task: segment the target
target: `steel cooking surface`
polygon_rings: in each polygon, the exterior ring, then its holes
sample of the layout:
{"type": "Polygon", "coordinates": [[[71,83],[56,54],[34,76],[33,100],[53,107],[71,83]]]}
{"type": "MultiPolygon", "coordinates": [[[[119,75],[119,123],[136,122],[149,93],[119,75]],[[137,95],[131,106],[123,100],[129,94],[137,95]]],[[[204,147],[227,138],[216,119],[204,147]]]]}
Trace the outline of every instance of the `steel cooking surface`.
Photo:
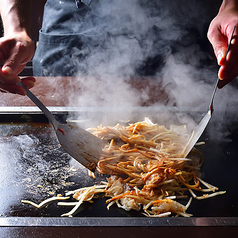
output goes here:
{"type": "MultiPolygon", "coordinates": [[[[86,169],[78,164],[72,163],[72,159],[62,150],[56,138],[52,128],[47,122],[37,122],[33,120],[29,122],[11,123],[7,123],[1,122],[0,129],[0,142],[1,156],[0,171],[1,175],[0,180],[0,184],[1,188],[0,193],[0,216],[5,217],[60,217],[60,215],[70,210],[70,208],[62,207],[52,204],[42,209],[36,209],[21,203],[21,199],[27,199],[38,203],[44,199],[60,193],[77,188],[90,185],[97,183],[104,178],[99,176],[96,180],[88,176],[86,169]]],[[[196,217],[237,217],[238,211],[237,195],[238,187],[237,181],[238,177],[237,170],[238,166],[237,153],[238,131],[236,123],[232,123],[227,127],[230,132],[224,139],[211,139],[206,130],[201,139],[207,143],[199,148],[205,158],[201,172],[204,180],[216,186],[221,190],[226,190],[226,194],[212,198],[198,201],[193,199],[192,205],[188,208],[188,213],[192,213],[196,217]]],[[[113,205],[108,211],[105,202],[105,198],[101,197],[92,203],[83,203],[80,212],[74,216],[79,217],[142,217],[141,213],[135,211],[127,212],[113,205]]]]}
{"type": "MultiPolygon", "coordinates": [[[[92,185],[99,182],[101,175],[96,180],[88,176],[87,171],[84,167],[76,162],[66,153],[62,150],[55,136],[53,129],[47,123],[32,122],[28,123],[2,123],[0,126],[0,133],[1,163],[0,167],[1,175],[0,184],[2,188],[0,192],[0,215],[3,216],[59,216],[64,212],[68,211],[68,208],[58,208],[54,203],[46,208],[37,210],[27,205],[20,204],[22,199],[29,199],[33,201],[38,202],[48,197],[70,190],[85,186],[92,185]]],[[[85,216],[100,216],[103,214],[110,217],[115,211],[117,216],[128,215],[125,211],[112,208],[110,213],[108,213],[105,205],[105,199],[97,199],[93,205],[84,202],[80,215],[85,216]]]]}

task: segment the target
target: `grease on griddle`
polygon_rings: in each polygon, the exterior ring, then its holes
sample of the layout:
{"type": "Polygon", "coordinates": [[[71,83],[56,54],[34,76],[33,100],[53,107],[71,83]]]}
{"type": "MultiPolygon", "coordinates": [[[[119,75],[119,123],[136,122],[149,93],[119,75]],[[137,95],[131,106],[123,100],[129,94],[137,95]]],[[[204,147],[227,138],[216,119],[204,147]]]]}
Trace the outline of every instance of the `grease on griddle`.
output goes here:
{"type": "Polygon", "coordinates": [[[70,165],[71,158],[60,146],[52,128],[47,125],[40,124],[40,126],[36,126],[28,123],[29,124],[20,124],[13,127],[3,126],[1,133],[4,140],[2,143],[9,144],[10,148],[14,148],[15,153],[14,160],[14,168],[16,180],[23,188],[26,197],[34,197],[36,198],[40,196],[55,195],[65,190],[65,187],[72,189],[75,183],[82,183],[83,187],[88,181],[84,180],[79,181],[88,171],[78,163],[73,165],[70,165]]]}

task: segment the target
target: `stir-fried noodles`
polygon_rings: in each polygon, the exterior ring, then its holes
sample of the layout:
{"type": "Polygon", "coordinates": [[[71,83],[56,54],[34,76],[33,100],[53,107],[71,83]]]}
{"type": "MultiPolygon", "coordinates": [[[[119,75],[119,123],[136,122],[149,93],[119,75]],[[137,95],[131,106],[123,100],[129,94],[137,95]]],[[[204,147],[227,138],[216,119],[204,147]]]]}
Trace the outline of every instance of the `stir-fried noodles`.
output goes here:
{"type": "Polygon", "coordinates": [[[85,201],[91,201],[97,194],[102,193],[108,197],[107,204],[108,209],[114,204],[121,208],[128,210],[134,209],[142,212],[145,216],[154,217],[159,217],[173,215],[192,216],[186,212],[191,202],[192,198],[201,199],[212,197],[224,193],[223,191],[218,192],[219,189],[207,183],[200,178],[199,173],[203,160],[202,154],[198,150],[193,149],[188,158],[182,158],[182,152],[189,138],[187,131],[186,126],[172,126],[168,129],[164,126],[152,123],[147,117],[144,121],[135,123],[128,126],[123,126],[119,124],[113,127],[106,127],[100,126],[88,129],[95,135],[104,140],[109,142],[105,147],[98,163],[98,172],[108,175],[107,182],[102,182],[102,184],[80,189],[66,193],[66,197],[58,196],[45,201],[38,205],[29,201],[21,201],[27,203],[39,208],[47,205],[54,200],[66,200],[72,195],[76,202],[59,202],[58,205],[69,206],[73,206],[73,210],[61,216],[72,216],[77,212],[80,205],[85,201]],[[182,198],[188,199],[186,206],[177,201],[182,198]]]}

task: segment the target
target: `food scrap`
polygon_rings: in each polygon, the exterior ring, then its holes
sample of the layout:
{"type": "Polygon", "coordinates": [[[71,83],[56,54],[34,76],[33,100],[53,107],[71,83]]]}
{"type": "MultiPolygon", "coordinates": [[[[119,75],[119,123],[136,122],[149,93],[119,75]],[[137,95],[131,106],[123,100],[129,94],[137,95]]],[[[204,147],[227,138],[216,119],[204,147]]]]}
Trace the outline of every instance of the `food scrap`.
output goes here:
{"type": "Polygon", "coordinates": [[[63,129],[59,128],[57,129],[61,132],[62,132],[63,135],[65,135],[65,133],[63,129]]]}

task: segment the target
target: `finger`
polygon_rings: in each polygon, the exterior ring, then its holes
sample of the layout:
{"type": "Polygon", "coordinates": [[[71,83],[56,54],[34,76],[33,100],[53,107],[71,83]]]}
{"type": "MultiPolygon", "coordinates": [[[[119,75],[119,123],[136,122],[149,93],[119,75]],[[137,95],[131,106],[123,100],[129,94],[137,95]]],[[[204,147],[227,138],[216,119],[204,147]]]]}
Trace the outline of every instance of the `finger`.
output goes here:
{"type": "Polygon", "coordinates": [[[27,78],[23,78],[21,79],[23,84],[25,85],[23,86],[25,86],[29,89],[33,87],[34,87],[36,80],[34,77],[25,77],[27,78]]]}
{"type": "MultiPolygon", "coordinates": [[[[0,91],[3,92],[8,92],[16,94],[25,95],[26,95],[26,93],[25,88],[24,90],[21,86],[14,84],[8,84],[0,83],[0,91]]],[[[33,77],[25,77],[27,78],[22,78],[22,80],[21,80],[24,85],[29,89],[33,87],[36,81],[37,80],[33,77]]]]}
{"type": "Polygon", "coordinates": [[[8,58],[5,61],[3,65],[2,70],[5,75],[19,74],[24,68],[26,64],[31,58],[28,54],[28,52],[26,55],[25,49],[23,46],[19,46],[16,48],[14,48],[14,52],[12,52],[8,58]]]}
{"type": "Polygon", "coordinates": [[[3,91],[16,94],[22,95],[26,95],[26,94],[25,90],[21,87],[15,84],[4,84],[0,83],[1,92],[2,91],[3,91]]]}
{"type": "MultiPolygon", "coordinates": [[[[238,50],[238,46],[236,46],[237,49],[232,49],[229,53],[228,51],[227,57],[224,64],[221,66],[219,71],[218,75],[220,79],[224,79],[233,75],[236,73],[238,74],[238,57],[237,59],[238,50]]],[[[235,76],[237,76],[236,74],[235,76]]]]}
{"type": "Polygon", "coordinates": [[[3,72],[1,68],[0,69],[0,82],[4,84],[15,84],[21,81],[19,77],[20,76],[14,75],[7,75],[3,72]]]}
{"type": "Polygon", "coordinates": [[[222,88],[231,82],[234,78],[229,78],[231,79],[220,80],[218,83],[218,88],[221,89],[222,88]]]}
{"type": "Polygon", "coordinates": [[[4,64],[2,68],[2,72],[7,76],[20,73],[22,68],[20,62],[19,64],[19,60],[17,56],[11,56],[4,64]]]}
{"type": "Polygon", "coordinates": [[[229,70],[228,73],[226,73],[227,71],[224,70],[225,66],[221,66],[218,73],[219,78],[223,78],[219,81],[218,88],[222,88],[223,87],[227,84],[229,83],[237,77],[238,73],[238,70],[235,66],[234,68],[229,70]],[[221,75],[223,76],[220,76],[221,75]]]}
{"type": "Polygon", "coordinates": [[[214,52],[216,56],[218,65],[222,65],[224,64],[227,48],[227,37],[221,33],[220,29],[216,27],[210,27],[208,33],[208,38],[212,45],[214,50],[214,52]]]}
{"type": "Polygon", "coordinates": [[[34,82],[36,82],[36,78],[32,76],[27,77],[21,78],[21,82],[22,80],[23,82],[27,80],[34,82]]]}
{"type": "MultiPolygon", "coordinates": [[[[221,79],[225,80],[225,82],[231,82],[238,74],[238,56],[237,58],[238,50],[238,43],[237,34],[236,36],[234,31],[234,35],[231,34],[230,39],[230,47],[227,53],[224,64],[220,67],[218,74],[218,77],[221,79]]],[[[223,85],[226,83],[220,83],[223,85]]]]}

